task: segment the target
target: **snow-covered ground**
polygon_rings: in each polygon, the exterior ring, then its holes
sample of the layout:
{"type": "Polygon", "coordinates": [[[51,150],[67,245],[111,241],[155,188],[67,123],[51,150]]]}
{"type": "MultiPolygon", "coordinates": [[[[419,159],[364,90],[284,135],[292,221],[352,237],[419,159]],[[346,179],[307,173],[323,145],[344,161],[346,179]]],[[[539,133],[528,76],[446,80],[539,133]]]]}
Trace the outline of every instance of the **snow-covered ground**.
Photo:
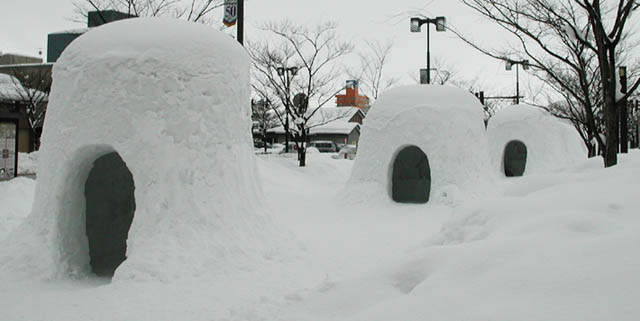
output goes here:
{"type": "MultiPolygon", "coordinates": [[[[100,279],[33,281],[16,281],[9,275],[0,275],[0,320],[279,320],[283,321],[328,320],[634,320],[640,319],[640,274],[640,151],[634,150],[628,155],[621,155],[619,166],[603,170],[601,159],[591,159],[569,169],[490,182],[482,199],[468,199],[456,206],[394,204],[386,196],[354,203],[344,196],[353,161],[333,158],[326,154],[314,153],[308,155],[308,168],[298,168],[294,155],[257,155],[258,169],[268,208],[276,222],[291,233],[291,254],[274,257],[262,265],[220,273],[160,281],[120,280],[110,284],[100,279]]],[[[34,181],[25,177],[0,183],[0,242],[27,215],[33,199],[34,181]]]]}

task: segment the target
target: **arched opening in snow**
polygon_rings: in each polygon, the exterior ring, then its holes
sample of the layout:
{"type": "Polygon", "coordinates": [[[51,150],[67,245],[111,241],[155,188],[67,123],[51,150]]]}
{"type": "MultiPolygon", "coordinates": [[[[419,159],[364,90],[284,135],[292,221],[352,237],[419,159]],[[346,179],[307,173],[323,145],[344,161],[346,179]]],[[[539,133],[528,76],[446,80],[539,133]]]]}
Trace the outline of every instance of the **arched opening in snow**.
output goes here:
{"type": "Polygon", "coordinates": [[[403,148],[396,156],[393,163],[393,168],[391,177],[392,191],[392,198],[395,202],[404,203],[424,203],[428,202],[430,194],[431,182],[430,168],[427,156],[419,147],[411,145],[403,148]]]}
{"type": "Polygon", "coordinates": [[[504,153],[503,162],[505,175],[508,177],[521,176],[523,175],[526,167],[527,153],[527,149],[525,144],[520,141],[512,140],[506,145],[504,153]]]}
{"type": "Polygon", "coordinates": [[[126,258],[126,251],[128,234],[133,218],[135,209],[134,186],[133,176],[120,156],[117,152],[111,152],[96,159],[88,175],[84,185],[84,192],[86,203],[86,235],[88,242],[91,271],[98,276],[112,277],[116,269],[126,258]]]}

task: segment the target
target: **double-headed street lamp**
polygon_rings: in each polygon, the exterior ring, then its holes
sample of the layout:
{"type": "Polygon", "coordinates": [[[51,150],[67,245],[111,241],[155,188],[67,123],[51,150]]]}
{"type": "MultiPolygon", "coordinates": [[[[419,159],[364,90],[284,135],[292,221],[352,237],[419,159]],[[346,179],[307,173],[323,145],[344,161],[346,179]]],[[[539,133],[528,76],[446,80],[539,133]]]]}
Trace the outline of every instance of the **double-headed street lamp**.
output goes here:
{"type": "Polygon", "coordinates": [[[297,73],[299,68],[295,66],[293,67],[286,67],[277,67],[276,70],[279,77],[283,80],[285,87],[285,106],[286,110],[285,131],[285,152],[289,153],[289,119],[288,115],[290,110],[289,104],[290,100],[290,84],[292,79],[297,73]]]}
{"type": "Polygon", "coordinates": [[[424,18],[415,17],[410,19],[410,28],[411,32],[420,32],[422,24],[427,24],[427,72],[426,83],[429,84],[431,83],[431,79],[430,75],[431,71],[430,64],[430,31],[429,24],[436,24],[436,31],[440,32],[444,32],[446,29],[446,17],[440,16],[433,19],[428,18],[424,18]]]}
{"type": "Polygon", "coordinates": [[[521,61],[506,60],[505,65],[505,69],[510,71],[515,64],[516,68],[516,105],[519,104],[520,100],[519,85],[519,70],[518,65],[522,65],[524,70],[528,70],[529,68],[529,60],[519,60],[521,61]]]}

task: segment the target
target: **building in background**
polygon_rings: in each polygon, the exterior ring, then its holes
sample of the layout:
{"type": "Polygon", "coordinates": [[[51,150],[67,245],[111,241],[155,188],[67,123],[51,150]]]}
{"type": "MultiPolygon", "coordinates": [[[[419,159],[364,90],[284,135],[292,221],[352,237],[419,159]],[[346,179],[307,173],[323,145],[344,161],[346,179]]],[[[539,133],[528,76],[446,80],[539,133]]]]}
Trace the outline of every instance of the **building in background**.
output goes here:
{"type": "Polygon", "coordinates": [[[47,62],[43,62],[43,58],[11,53],[0,53],[0,118],[13,121],[17,119],[18,127],[18,152],[29,152],[39,149],[39,138],[41,133],[52,80],[52,69],[54,64],[68,45],[74,40],[94,27],[107,23],[136,16],[112,10],[89,12],[87,18],[87,28],[48,33],[47,44],[47,62]]]}
{"type": "Polygon", "coordinates": [[[0,120],[17,124],[17,152],[30,152],[39,148],[39,138],[42,131],[42,120],[45,114],[29,113],[33,111],[45,111],[48,100],[48,94],[51,84],[51,64],[42,63],[41,58],[12,54],[0,54],[0,120]]]}
{"type": "MultiPolygon", "coordinates": [[[[360,135],[360,127],[365,116],[364,112],[360,109],[355,107],[322,107],[308,121],[309,132],[308,136],[309,142],[314,141],[333,141],[337,146],[350,145],[357,145],[360,135]]],[[[271,143],[285,143],[285,128],[281,125],[267,130],[267,141],[271,143]]],[[[260,138],[259,133],[254,132],[254,139],[260,138]]],[[[291,143],[294,140],[290,138],[291,143]]]]}
{"type": "Polygon", "coordinates": [[[90,28],[97,27],[103,24],[124,19],[136,17],[135,15],[120,12],[113,10],[105,10],[101,11],[92,11],[88,13],[87,20],[87,28],[62,31],[51,33],[48,35],[47,56],[47,62],[51,63],[56,62],[66,47],[74,40],[81,35],[87,32],[90,28]]]}
{"type": "Polygon", "coordinates": [[[0,53],[0,65],[6,65],[27,64],[42,63],[42,58],[23,55],[19,54],[11,53],[0,53]]]}
{"type": "Polygon", "coordinates": [[[336,95],[336,107],[356,107],[366,113],[370,105],[370,102],[368,97],[364,95],[360,95],[358,91],[358,80],[346,80],[346,93],[343,95],[336,95]]]}

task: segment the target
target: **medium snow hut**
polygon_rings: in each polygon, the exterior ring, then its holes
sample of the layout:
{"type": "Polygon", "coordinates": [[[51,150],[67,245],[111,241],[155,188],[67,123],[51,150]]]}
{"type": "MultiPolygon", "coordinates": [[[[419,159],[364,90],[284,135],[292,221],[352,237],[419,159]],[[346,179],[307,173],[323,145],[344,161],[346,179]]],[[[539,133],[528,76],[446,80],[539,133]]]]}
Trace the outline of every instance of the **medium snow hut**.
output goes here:
{"type": "Polygon", "coordinates": [[[18,240],[30,234],[30,249],[12,247],[15,255],[3,266],[14,271],[28,265],[24,272],[37,276],[99,275],[108,277],[165,279],[211,272],[230,267],[234,258],[258,257],[270,247],[271,221],[258,204],[261,198],[251,140],[249,60],[245,50],[231,37],[202,24],[156,18],[135,18],[107,24],[93,29],[72,42],[59,59],[53,71],[53,86],[45,122],[34,206],[29,220],[32,224],[12,236],[18,240]],[[35,267],[23,262],[34,257],[42,263],[35,267]]]}
{"type": "Polygon", "coordinates": [[[481,105],[473,95],[461,89],[444,86],[415,85],[394,88],[384,93],[372,106],[363,125],[358,151],[348,189],[349,193],[360,195],[366,199],[378,195],[389,195],[390,199],[402,203],[425,203],[433,199],[439,202],[454,202],[458,191],[473,189],[473,183],[478,182],[489,173],[489,161],[481,105]]]}
{"type": "Polygon", "coordinates": [[[506,107],[495,114],[489,121],[487,130],[493,166],[494,170],[507,177],[516,176],[552,170],[568,166],[585,159],[586,153],[583,143],[575,129],[541,109],[527,105],[522,104],[506,107]]]}

